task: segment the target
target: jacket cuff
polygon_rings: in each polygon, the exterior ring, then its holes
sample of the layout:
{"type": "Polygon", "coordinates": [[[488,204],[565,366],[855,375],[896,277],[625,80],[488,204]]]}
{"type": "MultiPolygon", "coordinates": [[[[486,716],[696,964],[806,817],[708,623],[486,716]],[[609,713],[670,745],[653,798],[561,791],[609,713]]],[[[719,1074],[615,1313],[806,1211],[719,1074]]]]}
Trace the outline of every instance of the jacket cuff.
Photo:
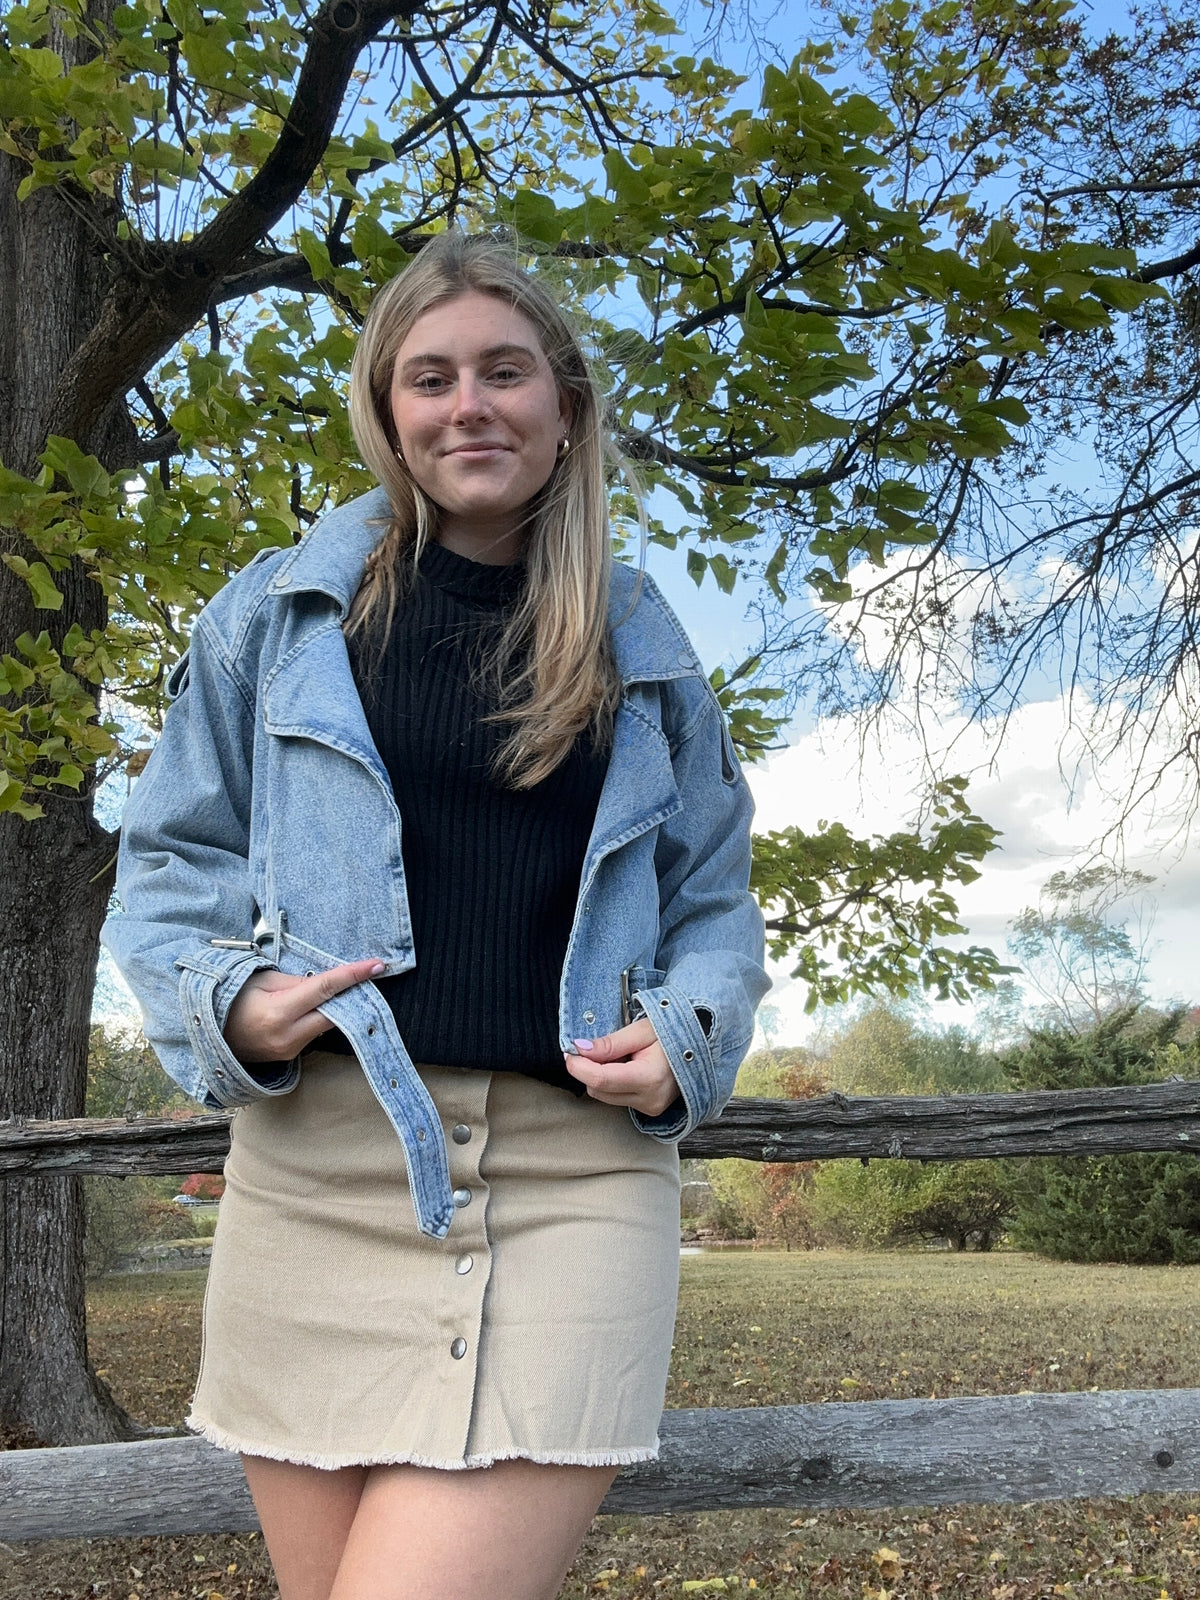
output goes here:
{"type": "Polygon", "coordinates": [[[655,1117],[631,1109],[631,1116],[640,1130],[664,1143],[676,1143],[719,1109],[713,1054],[716,1019],[711,1006],[690,1000],[681,990],[669,984],[634,993],[634,1010],[649,1019],[681,1091],[674,1103],[655,1117]],[[706,1030],[699,1013],[706,1015],[709,1025],[706,1030]]]}
{"type": "Polygon", "coordinates": [[[258,953],[204,947],[200,954],[178,958],[174,965],[180,972],[180,1003],[185,1028],[206,1092],[203,1101],[215,1109],[227,1109],[292,1092],[300,1079],[300,1059],[287,1062],[265,1062],[248,1068],[232,1053],[222,1031],[234,999],[253,972],[273,965],[258,953]]]}

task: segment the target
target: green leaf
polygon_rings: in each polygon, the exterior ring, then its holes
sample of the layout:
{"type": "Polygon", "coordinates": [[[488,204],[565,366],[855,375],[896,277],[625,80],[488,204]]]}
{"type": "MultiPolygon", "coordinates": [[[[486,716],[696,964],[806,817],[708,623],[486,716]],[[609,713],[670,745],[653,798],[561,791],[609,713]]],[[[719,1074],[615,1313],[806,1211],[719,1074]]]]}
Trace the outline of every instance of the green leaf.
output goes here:
{"type": "Polygon", "coordinates": [[[38,561],[31,563],[20,557],[6,553],[0,558],[14,573],[25,581],[32,594],[35,606],[39,609],[60,610],[65,597],[58,589],[45,563],[38,561]]]}
{"type": "Polygon", "coordinates": [[[780,582],[780,576],[787,562],[789,550],[787,540],[783,539],[778,544],[764,572],[764,580],[780,603],[784,603],[787,597],[780,582]]]}
{"type": "Polygon", "coordinates": [[[43,815],[43,807],[24,800],[21,785],[11,775],[0,769],[0,813],[12,812],[26,820],[35,820],[43,815]]]}
{"type": "Polygon", "coordinates": [[[111,487],[109,476],[95,457],[84,453],[72,439],[50,434],[41,458],[45,465],[65,477],[76,494],[85,499],[101,499],[109,494],[111,487]]]}
{"type": "Polygon", "coordinates": [[[724,554],[718,553],[708,557],[708,565],[716,579],[718,587],[723,593],[728,594],[732,593],[737,577],[737,570],[724,554]]]}
{"type": "Polygon", "coordinates": [[[62,76],[63,70],[63,61],[56,51],[48,48],[26,48],[20,52],[18,60],[35,78],[43,82],[49,82],[62,76]]]}
{"type": "Polygon", "coordinates": [[[553,199],[543,192],[523,188],[516,191],[512,201],[512,223],[521,238],[546,247],[556,246],[563,237],[562,225],[553,199]]]}

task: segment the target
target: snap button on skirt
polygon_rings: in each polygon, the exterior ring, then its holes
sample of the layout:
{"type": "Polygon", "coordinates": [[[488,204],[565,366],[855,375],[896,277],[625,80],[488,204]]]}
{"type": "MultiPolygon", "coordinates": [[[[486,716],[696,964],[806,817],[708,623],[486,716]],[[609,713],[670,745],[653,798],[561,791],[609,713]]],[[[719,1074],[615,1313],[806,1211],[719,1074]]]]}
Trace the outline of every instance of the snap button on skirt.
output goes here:
{"type": "Polygon", "coordinates": [[[679,1177],[676,1150],[639,1133],[625,1109],[578,1098],[519,1074],[421,1066],[419,1070],[441,1114],[457,1211],[445,1240],[432,1239],[416,1228],[401,1147],[354,1057],[310,1054],[295,1092],[246,1107],[236,1114],[204,1309],[203,1358],[189,1426],[223,1448],[325,1468],[402,1462],[447,1469],[478,1467],[515,1456],[546,1463],[613,1465],[654,1458],[673,1332],[678,1276],[679,1177]]]}

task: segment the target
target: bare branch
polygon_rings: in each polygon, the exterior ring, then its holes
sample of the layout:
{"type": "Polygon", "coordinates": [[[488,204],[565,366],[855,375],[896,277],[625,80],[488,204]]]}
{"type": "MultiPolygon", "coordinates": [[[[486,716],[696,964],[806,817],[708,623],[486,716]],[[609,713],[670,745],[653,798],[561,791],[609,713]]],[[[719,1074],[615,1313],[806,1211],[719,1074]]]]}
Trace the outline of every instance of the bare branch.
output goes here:
{"type": "Polygon", "coordinates": [[[1200,264],[1200,239],[1192,248],[1176,256],[1142,268],[1131,276],[1137,281],[1150,283],[1183,275],[1200,264]]]}
{"type": "Polygon", "coordinates": [[[1044,193],[1038,189],[1034,191],[1043,202],[1049,204],[1063,198],[1075,196],[1097,196],[1110,193],[1139,194],[1158,194],[1200,190],[1200,179],[1181,179],[1177,180],[1134,182],[1095,182],[1076,185],[1044,193]]]}

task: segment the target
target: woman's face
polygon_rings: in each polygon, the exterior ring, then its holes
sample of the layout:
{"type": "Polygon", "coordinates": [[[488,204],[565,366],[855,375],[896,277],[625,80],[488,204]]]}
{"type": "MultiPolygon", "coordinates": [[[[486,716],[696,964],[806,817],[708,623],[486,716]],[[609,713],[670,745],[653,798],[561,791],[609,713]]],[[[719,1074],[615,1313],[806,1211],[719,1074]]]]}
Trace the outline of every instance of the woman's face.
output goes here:
{"type": "Polygon", "coordinates": [[[462,553],[497,560],[515,560],[524,539],[524,509],[549,479],[569,424],[569,409],[560,394],[533,324],[524,314],[499,298],[472,291],[437,305],[417,319],[397,353],[391,389],[391,410],[401,453],[415,482],[441,510],[438,539],[462,553]]]}

